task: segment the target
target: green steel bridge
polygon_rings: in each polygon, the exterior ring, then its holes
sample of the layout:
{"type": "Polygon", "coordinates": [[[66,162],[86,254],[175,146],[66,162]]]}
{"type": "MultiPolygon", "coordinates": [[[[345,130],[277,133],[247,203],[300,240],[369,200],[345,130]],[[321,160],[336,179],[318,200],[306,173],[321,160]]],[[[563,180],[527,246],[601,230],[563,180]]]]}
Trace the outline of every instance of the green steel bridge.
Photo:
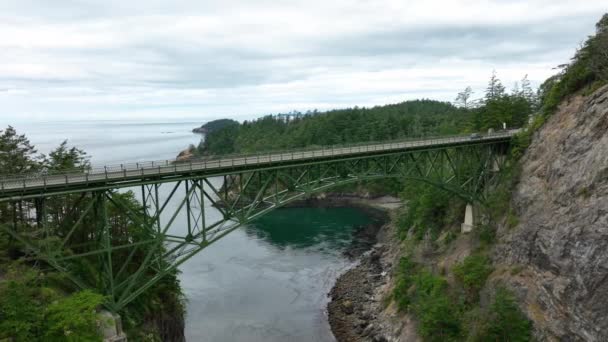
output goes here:
{"type": "Polygon", "coordinates": [[[483,203],[487,187],[491,183],[504,160],[515,131],[506,131],[487,135],[459,136],[329,147],[249,155],[227,156],[182,162],[170,161],[124,164],[91,169],[87,171],[0,177],[0,210],[12,213],[13,221],[0,225],[11,237],[25,246],[29,258],[46,262],[82,289],[93,288],[108,296],[107,308],[118,311],[194,255],[240,226],[290,202],[344,184],[390,177],[426,182],[451,192],[471,203],[483,203]],[[109,219],[109,211],[117,213],[132,226],[136,227],[137,237],[126,238],[109,219]],[[120,194],[130,189],[140,196],[141,210],[134,210],[120,194]],[[87,261],[92,258],[104,267],[95,271],[96,277],[85,277],[87,261]],[[207,212],[212,206],[219,219],[211,220],[207,212]]]}

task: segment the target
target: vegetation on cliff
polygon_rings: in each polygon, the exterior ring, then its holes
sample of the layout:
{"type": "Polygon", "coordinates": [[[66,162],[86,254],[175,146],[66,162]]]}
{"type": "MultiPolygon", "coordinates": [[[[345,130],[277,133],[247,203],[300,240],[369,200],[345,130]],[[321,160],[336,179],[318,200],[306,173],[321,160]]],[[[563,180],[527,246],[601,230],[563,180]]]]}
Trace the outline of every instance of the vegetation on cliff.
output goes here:
{"type": "MultiPolygon", "coordinates": [[[[590,94],[607,82],[608,59],[606,55],[606,43],[608,39],[608,13],[598,22],[596,34],[588,39],[569,64],[563,66],[561,71],[542,85],[538,102],[532,100],[529,105],[538,106],[538,112],[522,133],[516,137],[511,153],[488,200],[481,209],[481,221],[475,229],[470,247],[472,251],[470,256],[452,266],[440,266],[450,254],[451,237],[459,230],[457,217],[463,205],[460,201],[442,197],[441,190],[425,185],[409,185],[402,194],[409,201],[408,207],[399,214],[396,222],[407,247],[397,271],[397,280],[393,293],[393,298],[401,310],[412,313],[419,322],[418,331],[424,340],[511,341],[530,341],[532,337],[532,323],[520,309],[512,292],[497,281],[488,284],[487,280],[494,268],[490,256],[496,242],[496,230],[501,226],[509,229],[518,225],[518,218],[512,202],[512,194],[518,182],[521,171],[520,160],[529,144],[534,133],[556,109],[558,104],[576,94],[590,94]]],[[[516,274],[520,271],[515,268],[509,272],[516,274]]]]}
{"type": "Polygon", "coordinates": [[[548,115],[555,111],[559,103],[570,95],[582,90],[587,94],[592,92],[608,82],[608,14],[604,14],[600,20],[596,25],[596,34],[588,38],[574,56],[570,63],[558,66],[562,69],[558,74],[550,78],[541,86],[542,95],[543,114],[548,115]]]}
{"type": "MultiPolygon", "coordinates": [[[[0,340],[7,338],[16,341],[91,341],[100,340],[97,329],[95,310],[100,308],[104,298],[91,290],[80,290],[64,275],[30,253],[25,246],[0,228],[0,340]]],[[[164,279],[125,308],[120,314],[129,339],[154,341],[164,340],[183,341],[183,317],[184,309],[181,291],[175,272],[164,279]]],[[[86,170],[91,166],[84,151],[68,146],[66,141],[47,155],[39,155],[28,139],[10,127],[0,131],[0,174],[4,175],[31,172],[49,172],[65,170],[86,170]]],[[[129,239],[134,242],[148,238],[145,228],[127,218],[109,204],[107,208],[113,239],[129,239]]],[[[74,207],[81,211],[87,199],[79,201],[74,195],[66,195],[48,204],[46,210],[47,228],[59,231],[66,228],[63,224],[70,209],[74,207]]],[[[10,225],[18,221],[28,226],[28,230],[36,232],[36,221],[28,218],[34,204],[26,200],[19,203],[0,203],[0,225],[10,225]]],[[[89,258],[76,261],[70,266],[81,278],[92,284],[98,283],[101,259],[89,258]]],[[[65,246],[69,250],[87,241],[87,237],[95,234],[96,225],[86,221],[65,246]]],[[[117,194],[134,211],[142,212],[142,208],[131,192],[117,194]]],[[[134,260],[145,255],[143,251],[133,256],[134,260]]]]}

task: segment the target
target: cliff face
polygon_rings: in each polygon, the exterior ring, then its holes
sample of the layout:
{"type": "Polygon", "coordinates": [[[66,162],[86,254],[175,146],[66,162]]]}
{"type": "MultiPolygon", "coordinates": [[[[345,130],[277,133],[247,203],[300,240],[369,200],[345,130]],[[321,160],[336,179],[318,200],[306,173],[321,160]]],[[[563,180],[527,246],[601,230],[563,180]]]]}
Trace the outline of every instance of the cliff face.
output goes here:
{"type": "Polygon", "coordinates": [[[608,85],[587,97],[573,97],[556,112],[535,135],[532,143],[522,161],[522,174],[512,200],[519,218],[519,224],[511,229],[504,227],[499,230],[500,245],[495,249],[495,261],[510,270],[501,276],[515,291],[522,303],[522,307],[534,322],[537,335],[544,340],[583,341],[608,341],[608,85]]]}

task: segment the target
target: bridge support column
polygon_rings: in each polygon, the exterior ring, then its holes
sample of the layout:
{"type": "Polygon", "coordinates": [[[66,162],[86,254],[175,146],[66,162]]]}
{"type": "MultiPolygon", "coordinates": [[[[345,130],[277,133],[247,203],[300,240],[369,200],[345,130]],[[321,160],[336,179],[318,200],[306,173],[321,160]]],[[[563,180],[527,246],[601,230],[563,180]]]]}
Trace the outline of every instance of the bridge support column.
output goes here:
{"type": "Polygon", "coordinates": [[[103,338],[103,342],[127,342],[127,338],[125,334],[122,329],[122,325],[121,318],[118,314],[114,314],[105,310],[103,310],[98,313],[98,326],[99,332],[103,338]]]}
{"type": "Polygon", "coordinates": [[[465,214],[464,221],[461,226],[461,233],[467,233],[471,232],[474,226],[474,209],[473,204],[467,204],[465,210],[465,214]]]}
{"type": "Polygon", "coordinates": [[[502,169],[501,168],[505,161],[506,157],[505,155],[498,155],[493,159],[492,168],[492,172],[498,172],[502,169]]]}

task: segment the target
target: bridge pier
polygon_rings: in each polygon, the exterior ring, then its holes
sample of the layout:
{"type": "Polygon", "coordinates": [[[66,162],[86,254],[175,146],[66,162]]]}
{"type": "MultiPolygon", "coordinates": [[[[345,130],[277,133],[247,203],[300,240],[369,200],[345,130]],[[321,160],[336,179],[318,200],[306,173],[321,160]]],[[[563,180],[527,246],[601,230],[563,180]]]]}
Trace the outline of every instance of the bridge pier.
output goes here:
{"type": "Polygon", "coordinates": [[[461,233],[467,233],[471,232],[474,226],[474,208],[473,204],[468,203],[466,206],[465,210],[465,214],[464,221],[461,225],[461,233]]]}
{"type": "Polygon", "coordinates": [[[503,155],[499,154],[498,156],[497,154],[493,160],[492,167],[492,172],[498,172],[501,170],[501,166],[504,164],[506,157],[507,156],[503,155]]]}
{"type": "Polygon", "coordinates": [[[103,342],[127,342],[127,338],[125,334],[122,329],[122,325],[121,318],[118,314],[114,314],[105,310],[103,310],[98,313],[99,332],[103,338],[103,342]]]}

